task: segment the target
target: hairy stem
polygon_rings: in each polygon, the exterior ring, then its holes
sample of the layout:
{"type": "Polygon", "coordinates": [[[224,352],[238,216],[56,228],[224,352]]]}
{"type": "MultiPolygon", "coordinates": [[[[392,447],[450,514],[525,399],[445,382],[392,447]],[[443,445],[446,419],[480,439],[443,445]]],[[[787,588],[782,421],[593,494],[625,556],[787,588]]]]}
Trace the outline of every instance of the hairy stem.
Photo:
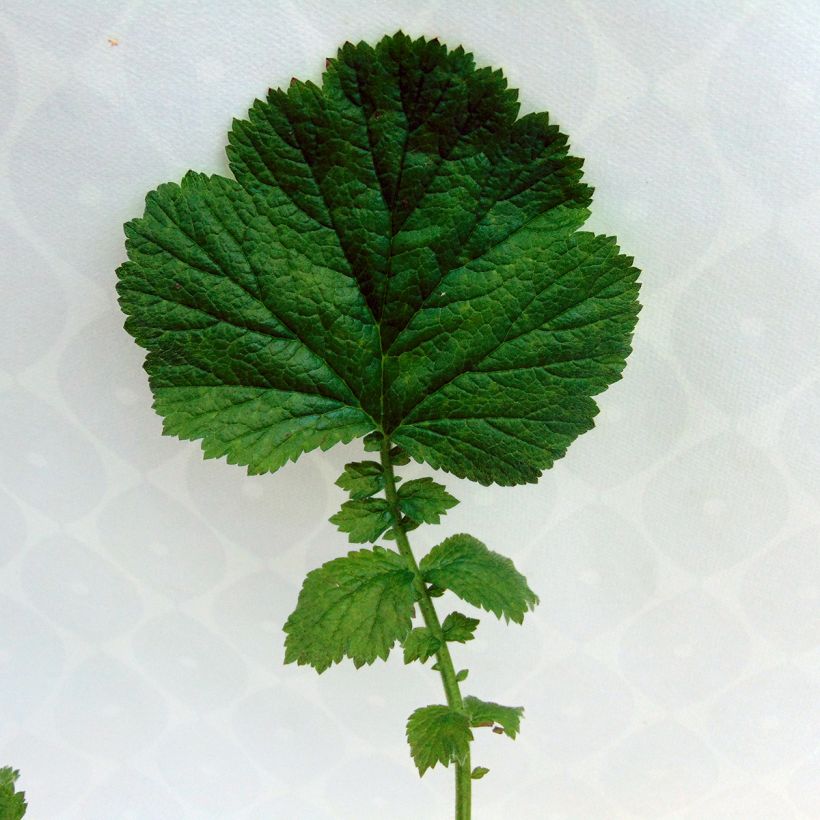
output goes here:
{"type": "MultiPolygon", "coordinates": [[[[426,626],[439,641],[440,647],[435,656],[445,692],[447,703],[452,709],[463,710],[463,702],[452,659],[444,637],[440,621],[401,522],[402,518],[399,506],[394,472],[390,455],[391,443],[386,435],[381,443],[381,462],[384,470],[385,486],[385,494],[394,523],[393,527],[399,552],[406,558],[414,574],[414,585],[417,590],[419,607],[426,626]]],[[[455,763],[456,809],[455,816],[457,820],[470,820],[471,812],[471,771],[469,750],[466,759],[461,763],[455,763]]]]}

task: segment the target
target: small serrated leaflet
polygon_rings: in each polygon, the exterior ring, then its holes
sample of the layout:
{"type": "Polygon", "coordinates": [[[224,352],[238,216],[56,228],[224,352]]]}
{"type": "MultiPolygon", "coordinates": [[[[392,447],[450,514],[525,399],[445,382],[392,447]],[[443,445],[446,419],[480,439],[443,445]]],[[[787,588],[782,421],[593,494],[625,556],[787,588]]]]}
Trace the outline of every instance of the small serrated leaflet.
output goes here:
{"type": "Polygon", "coordinates": [[[395,552],[379,547],[351,552],[346,556],[335,559],[308,573],[298,599],[296,607],[285,624],[286,642],[285,663],[309,664],[320,672],[347,656],[358,666],[374,662],[377,658],[386,659],[394,643],[403,641],[410,630],[416,598],[412,572],[405,558],[395,552]]]}
{"type": "Polygon", "coordinates": [[[478,619],[469,617],[457,612],[452,612],[446,617],[442,624],[442,631],[446,641],[464,643],[473,639],[475,630],[479,623],[478,619]]]}
{"type": "Polygon", "coordinates": [[[347,463],[344,470],[335,483],[349,494],[352,501],[370,497],[384,489],[384,477],[382,465],[375,460],[347,463]]]}
{"type": "Polygon", "coordinates": [[[24,792],[16,791],[15,784],[19,777],[19,771],[10,767],[1,767],[0,772],[0,820],[21,820],[26,813],[27,805],[24,792]]]}
{"type": "Polygon", "coordinates": [[[383,438],[382,432],[374,431],[363,437],[362,441],[364,450],[367,452],[378,452],[380,451],[383,438]]]}
{"type": "Polygon", "coordinates": [[[484,701],[468,695],[464,700],[464,708],[469,718],[470,725],[474,727],[481,726],[493,726],[496,733],[503,733],[514,739],[520,730],[520,722],[524,711],[523,707],[511,707],[488,701],[484,701]]]}
{"type": "MultiPolygon", "coordinates": [[[[412,520],[405,516],[403,516],[400,521],[402,530],[406,533],[410,532],[419,527],[419,522],[412,520]]],[[[384,535],[384,539],[392,541],[396,540],[395,530],[391,527],[384,535]]]]}
{"type": "Polygon", "coordinates": [[[405,451],[400,447],[392,447],[389,452],[390,459],[394,466],[403,466],[410,463],[410,458],[406,451],[405,451]]]}
{"type": "Polygon", "coordinates": [[[463,712],[455,710],[445,705],[431,705],[415,710],[411,715],[406,726],[406,733],[412,756],[421,775],[438,763],[448,766],[452,762],[463,763],[469,753],[469,743],[473,739],[468,716],[463,712]]]}
{"type": "Polygon", "coordinates": [[[439,639],[433,635],[429,628],[425,627],[418,627],[411,630],[405,638],[403,643],[405,664],[418,660],[423,663],[437,652],[441,645],[439,639]]]}
{"type": "Polygon", "coordinates": [[[457,500],[446,491],[445,487],[428,477],[408,481],[399,488],[398,495],[400,509],[407,517],[416,522],[430,524],[438,524],[442,515],[458,504],[457,500]]]}
{"type": "Polygon", "coordinates": [[[426,581],[444,589],[448,589],[467,602],[506,619],[521,623],[526,612],[534,608],[538,600],[510,559],[490,550],[479,540],[467,534],[457,534],[446,539],[435,547],[420,561],[420,568],[426,581]]]}
{"type": "Polygon", "coordinates": [[[353,543],[371,543],[376,541],[392,523],[387,503],[383,498],[365,498],[344,502],[341,506],[340,510],[329,519],[339,530],[348,534],[349,541],[353,543]]]}

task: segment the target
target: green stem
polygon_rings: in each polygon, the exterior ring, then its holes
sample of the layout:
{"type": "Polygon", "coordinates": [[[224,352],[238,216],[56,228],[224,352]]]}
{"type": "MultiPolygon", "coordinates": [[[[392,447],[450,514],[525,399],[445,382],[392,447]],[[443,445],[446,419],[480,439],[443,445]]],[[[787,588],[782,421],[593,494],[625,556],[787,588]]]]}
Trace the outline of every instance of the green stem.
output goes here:
{"type": "MultiPolygon", "coordinates": [[[[440,647],[436,654],[436,659],[445,692],[447,703],[451,708],[459,711],[463,709],[463,702],[453,663],[436,610],[408,540],[407,535],[401,523],[402,517],[399,505],[394,472],[390,455],[391,443],[386,435],[381,443],[381,462],[384,470],[385,494],[393,522],[393,529],[399,551],[407,560],[414,574],[414,585],[418,594],[419,608],[426,626],[439,641],[440,647]]],[[[471,769],[469,750],[463,763],[455,763],[456,809],[455,820],[471,820],[471,769]]]]}

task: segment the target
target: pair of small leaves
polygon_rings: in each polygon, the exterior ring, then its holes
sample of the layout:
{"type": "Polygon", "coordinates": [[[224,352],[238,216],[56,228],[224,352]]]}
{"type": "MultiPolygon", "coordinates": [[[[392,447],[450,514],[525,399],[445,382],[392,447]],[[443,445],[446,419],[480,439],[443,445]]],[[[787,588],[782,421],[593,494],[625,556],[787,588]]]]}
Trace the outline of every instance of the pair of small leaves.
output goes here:
{"type": "MultiPolygon", "coordinates": [[[[393,524],[387,501],[382,498],[369,497],[384,488],[384,477],[381,465],[371,461],[350,463],[336,483],[351,494],[351,500],[343,503],[339,512],[329,519],[341,531],[347,533],[350,543],[373,543],[393,524]]],[[[446,511],[457,504],[457,500],[446,491],[445,487],[429,478],[420,478],[401,484],[398,490],[398,503],[404,517],[402,524],[405,530],[410,530],[422,523],[437,524],[446,511]]]]}
{"type": "MultiPolygon", "coordinates": [[[[441,641],[426,627],[418,627],[411,630],[404,641],[404,660],[406,664],[418,660],[423,663],[438,652],[441,646],[441,641]]],[[[447,616],[442,625],[442,631],[445,641],[464,643],[472,639],[479,620],[454,612],[447,616]]]]}
{"type": "MultiPolygon", "coordinates": [[[[426,659],[437,651],[436,639],[423,628],[419,628],[410,636],[415,604],[418,596],[412,571],[407,561],[397,552],[378,547],[362,549],[331,561],[308,574],[299,596],[296,608],[286,623],[286,662],[309,664],[321,672],[344,657],[350,658],[357,667],[387,657],[395,642],[405,642],[405,660],[426,659]]],[[[520,624],[526,611],[534,606],[537,599],[511,561],[487,549],[485,545],[469,535],[455,535],[436,546],[421,562],[420,569],[426,581],[453,592],[467,602],[520,624]]],[[[478,620],[454,612],[443,622],[445,640],[463,642],[470,639],[478,620]]]]}
{"type": "Polygon", "coordinates": [[[26,813],[27,805],[25,798],[25,793],[16,791],[15,786],[16,782],[19,777],[19,771],[8,767],[2,767],[0,771],[0,820],[21,820],[26,813]]]}
{"type": "MultiPolygon", "coordinates": [[[[421,776],[438,763],[448,767],[452,762],[463,764],[466,760],[469,750],[469,744],[473,739],[472,728],[484,726],[498,726],[504,734],[514,739],[520,729],[520,721],[523,714],[523,707],[510,707],[469,696],[465,698],[462,711],[443,705],[431,705],[417,709],[411,715],[407,724],[406,733],[412,756],[421,776]]],[[[486,770],[475,778],[482,777],[486,770]]]]}

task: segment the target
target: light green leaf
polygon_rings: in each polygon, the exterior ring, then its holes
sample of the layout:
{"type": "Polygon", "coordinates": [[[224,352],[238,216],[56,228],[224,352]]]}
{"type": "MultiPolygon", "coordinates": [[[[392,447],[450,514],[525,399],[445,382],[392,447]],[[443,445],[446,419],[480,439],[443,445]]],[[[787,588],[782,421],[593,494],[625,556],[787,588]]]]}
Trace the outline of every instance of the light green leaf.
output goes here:
{"type": "Polygon", "coordinates": [[[453,612],[448,615],[442,624],[442,629],[444,634],[445,640],[452,642],[466,643],[474,638],[474,632],[479,623],[478,619],[468,617],[458,612],[453,612]]]}
{"type": "Polygon", "coordinates": [[[485,767],[478,766],[474,767],[471,773],[471,779],[478,780],[484,777],[489,771],[489,769],[485,767]]]}
{"type": "Polygon", "coordinates": [[[457,682],[461,682],[467,679],[469,673],[469,669],[462,669],[457,672],[456,677],[457,682]]]}
{"type": "Polygon", "coordinates": [[[428,477],[409,481],[401,486],[398,491],[399,505],[403,513],[411,519],[417,522],[431,524],[438,524],[442,515],[459,503],[455,498],[446,491],[445,487],[428,477]]]}
{"type": "Polygon", "coordinates": [[[452,762],[464,762],[469,752],[469,744],[473,737],[470,729],[468,716],[445,705],[431,705],[414,710],[408,721],[406,732],[412,756],[421,775],[438,763],[448,766],[452,762]]]}
{"type": "Polygon", "coordinates": [[[435,547],[420,561],[420,568],[426,581],[444,589],[448,589],[467,602],[493,613],[498,617],[521,623],[526,612],[534,608],[539,600],[528,586],[525,579],[516,569],[511,560],[490,550],[481,542],[468,534],[458,534],[448,538],[435,547]]]}
{"type": "Polygon", "coordinates": [[[19,776],[19,771],[8,767],[1,767],[0,772],[0,820],[21,820],[26,813],[27,805],[25,798],[25,792],[17,792],[14,787],[19,776]]]}
{"type": "Polygon", "coordinates": [[[514,739],[520,730],[520,722],[524,711],[523,707],[510,707],[491,702],[483,701],[468,695],[464,700],[464,707],[472,727],[497,725],[510,737],[514,739]]]}
{"type": "Polygon", "coordinates": [[[411,630],[404,641],[404,663],[408,664],[415,660],[419,660],[423,663],[437,652],[441,645],[440,641],[425,627],[419,627],[411,630]]]}
{"type": "Polygon", "coordinates": [[[320,673],[344,657],[350,658],[357,667],[374,662],[377,658],[386,659],[395,642],[404,640],[410,630],[416,598],[412,571],[404,558],[397,553],[380,547],[351,552],[346,556],[335,559],[308,573],[298,599],[296,608],[286,622],[284,630],[287,635],[285,663],[310,664],[320,673]]]}
{"type": "Polygon", "coordinates": [[[382,465],[375,461],[364,461],[360,462],[353,462],[346,465],[344,471],[335,483],[342,489],[348,492],[352,500],[367,498],[381,491],[384,487],[384,477],[382,465]]]}
{"type": "Polygon", "coordinates": [[[118,269],[120,301],[129,331],[148,352],[145,365],[166,434],[201,440],[206,457],[224,457],[257,473],[275,470],[302,454],[380,430],[416,460],[483,483],[515,484],[535,481],[593,421],[597,408],[593,398],[621,376],[638,310],[636,270],[612,238],[581,231],[592,192],[581,180],[581,161],[568,154],[567,139],[544,113],[519,115],[518,98],[499,71],[476,67],[470,53],[397,33],[374,46],[345,44],[328,64],[321,86],[297,81],[253,104],[247,119],[234,121],[227,153],[235,179],[190,173],[179,184],[167,183],[148,195],[144,215],[126,224],[128,261],[118,269]]]}
{"type": "Polygon", "coordinates": [[[329,520],[337,526],[339,530],[348,534],[349,541],[353,543],[374,543],[384,531],[391,525],[392,521],[386,500],[378,498],[364,498],[366,499],[353,500],[343,503],[339,512],[333,515],[329,520]]]}

